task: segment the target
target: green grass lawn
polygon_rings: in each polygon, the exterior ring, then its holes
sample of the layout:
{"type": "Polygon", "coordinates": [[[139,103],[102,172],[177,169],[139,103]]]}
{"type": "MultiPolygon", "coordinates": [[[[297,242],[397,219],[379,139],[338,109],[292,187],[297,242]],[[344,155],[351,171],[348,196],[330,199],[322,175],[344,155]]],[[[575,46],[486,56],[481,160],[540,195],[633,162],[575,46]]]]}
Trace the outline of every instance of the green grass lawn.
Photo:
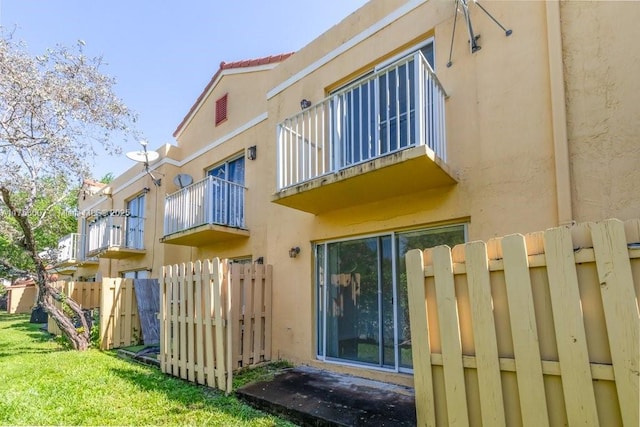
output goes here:
{"type": "MultiPolygon", "coordinates": [[[[0,425],[137,425],[258,426],[293,426],[281,419],[255,410],[234,397],[215,390],[199,386],[162,374],[158,369],[123,360],[111,352],[103,352],[93,349],[83,352],[65,350],[37,325],[29,324],[27,315],[10,315],[0,312],[0,425]]],[[[269,368],[260,368],[234,378],[234,387],[269,372],[269,368]]]]}

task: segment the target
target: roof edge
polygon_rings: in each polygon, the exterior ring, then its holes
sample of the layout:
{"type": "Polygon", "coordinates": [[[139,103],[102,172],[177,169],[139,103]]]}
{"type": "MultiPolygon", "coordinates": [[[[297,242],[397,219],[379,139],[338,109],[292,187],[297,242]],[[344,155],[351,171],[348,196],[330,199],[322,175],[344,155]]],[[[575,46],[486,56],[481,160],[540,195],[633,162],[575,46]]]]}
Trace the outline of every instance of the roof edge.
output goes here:
{"type": "Polygon", "coordinates": [[[173,137],[177,138],[196,110],[217,80],[225,70],[245,68],[249,68],[278,63],[283,61],[294,54],[296,52],[290,52],[282,54],[252,59],[242,60],[230,62],[229,63],[222,61],[220,64],[218,69],[182,120],[173,133],[173,137]]]}

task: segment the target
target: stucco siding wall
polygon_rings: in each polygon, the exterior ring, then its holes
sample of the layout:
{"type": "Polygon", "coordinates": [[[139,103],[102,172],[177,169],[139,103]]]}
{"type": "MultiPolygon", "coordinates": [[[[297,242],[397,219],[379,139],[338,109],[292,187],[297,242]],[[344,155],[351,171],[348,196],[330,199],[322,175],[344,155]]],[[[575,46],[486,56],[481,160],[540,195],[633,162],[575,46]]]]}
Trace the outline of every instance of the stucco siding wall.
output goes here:
{"type": "MultiPolygon", "coordinates": [[[[491,13],[515,31],[509,38],[479,8],[472,8],[474,28],[481,36],[481,50],[472,55],[469,50],[466,33],[459,16],[454,46],[452,67],[446,68],[453,23],[453,7],[449,2],[427,1],[278,93],[273,92],[269,102],[269,121],[272,126],[299,110],[299,99],[306,98],[316,102],[325,96],[327,90],[395,55],[422,40],[435,37],[436,72],[449,96],[446,102],[448,164],[454,171],[459,183],[454,186],[388,199],[314,216],[273,204],[269,207],[273,221],[269,222],[268,261],[279,267],[274,270],[274,347],[282,357],[295,361],[313,360],[315,348],[314,323],[314,288],[312,242],[387,231],[460,222],[468,223],[469,240],[485,239],[511,233],[537,231],[554,226],[558,223],[554,175],[554,156],[551,118],[545,6],[543,2],[494,2],[490,4],[491,13]],[[299,258],[289,259],[287,249],[298,244],[303,249],[299,258]]],[[[340,47],[346,41],[383,19],[382,14],[367,22],[347,19],[301,50],[273,73],[285,79],[303,70],[324,54],[340,47]]],[[[275,192],[275,170],[269,177],[271,191],[275,192]]],[[[374,1],[365,6],[377,11],[381,2],[374,1]]],[[[276,165],[275,148],[269,150],[276,165]]]]}
{"type": "Polygon", "coordinates": [[[567,108],[567,126],[571,164],[572,192],[575,220],[580,221],[589,221],[612,217],[627,219],[637,217],[640,210],[640,199],[637,188],[640,181],[640,78],[640,51],[636,42],[639,34],[640,4],[636,2],[561,2],[561,10],[567,108]]]}

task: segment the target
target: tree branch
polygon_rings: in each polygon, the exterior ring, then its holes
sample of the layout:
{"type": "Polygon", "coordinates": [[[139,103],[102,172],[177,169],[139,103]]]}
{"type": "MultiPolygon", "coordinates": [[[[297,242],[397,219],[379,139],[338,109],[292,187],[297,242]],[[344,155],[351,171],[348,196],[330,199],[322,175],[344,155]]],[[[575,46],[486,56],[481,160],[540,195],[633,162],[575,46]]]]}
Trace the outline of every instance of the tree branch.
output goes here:
{"type": "Polygon", "coordinates": [[[0,259],[0,270],[13,277],[33,277],[33,274],[25,270],[20,269],[14,266],[3,259],[0,259]]]}

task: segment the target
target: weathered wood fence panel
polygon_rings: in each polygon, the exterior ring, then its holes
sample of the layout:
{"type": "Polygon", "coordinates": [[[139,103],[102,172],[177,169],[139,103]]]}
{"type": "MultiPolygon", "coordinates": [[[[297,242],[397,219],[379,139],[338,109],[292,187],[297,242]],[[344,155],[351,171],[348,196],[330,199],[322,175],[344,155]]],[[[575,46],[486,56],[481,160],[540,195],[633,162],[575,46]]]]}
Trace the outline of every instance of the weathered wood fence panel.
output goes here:
{"type": "MultiPolygon", "coordinates": [[[[63,293],[68,297],[80,304],[83,309],[99,309],[101,305],[101,282],[87,282],[59,281],[54,284],[54,287],[63,293]]],[[[58,336],[62,333],[53,319],[54,318],[49,317],[48,322],[48,332],[58,336]]],[[[62,308],[62,304],[57,302],[55,304],[58,308],[62,308]]]]}
{"type": "Polygon", "coordinates": [[[443,246],[423,251],[413,250],[406,255],[418,425],[541,426],[545,425],[640,426],[640,312],[638,306],[640,291],[640,220],[626,221],[608,220],[603,222],[556,228],[526,236],[512,235],[484,242],[474,242],[450,248],[443,246]]]}
{"type": "Polygon", "coordinates": [[[159,284],[157,279],[133,279],[135,296],[136,296],[138,315],[140,322],[142,338],[143,344],[147,346],[155,346],[159,345],[159,322],[158,315],[160,311],[159,305],[160,301],[159,288],[159,284]]]}
{"type": "Polygon", "coordinates": [[[271,322],[271,266],[231,264],[226,260],[212,259],[162,267],[163,274],[160,280],[160,364],[163,372],[194,382],[231,392],[233,370],[270,360],[271,322]]]}
{"type": "Polygon", "coordinates": [[[110,349],[134,345],[140,343],[141,333],[140,322],[134,288],[133,279],[113,278],[104,278],[102,282],[101,291],[100,322],[100,337],[102,349],[110,349]]]}

